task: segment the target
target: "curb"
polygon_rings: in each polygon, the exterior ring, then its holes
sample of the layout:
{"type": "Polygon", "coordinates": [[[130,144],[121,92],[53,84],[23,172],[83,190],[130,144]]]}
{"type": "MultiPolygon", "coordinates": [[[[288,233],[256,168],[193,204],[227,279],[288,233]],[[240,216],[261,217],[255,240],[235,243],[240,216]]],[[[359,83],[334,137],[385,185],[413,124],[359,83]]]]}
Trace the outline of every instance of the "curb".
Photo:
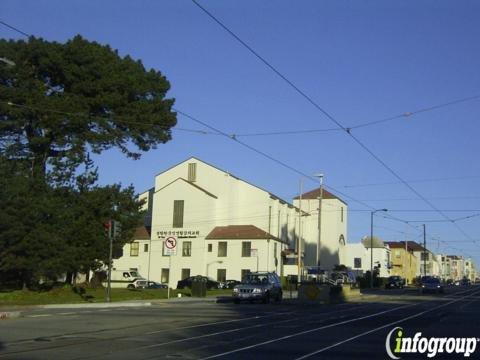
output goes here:
{"type": "Polygon", "coordinates": [[[126,307],[147,307],[153,304],[150,302],[114,302],[110,303],[91,303],[83,304],[85,303],[71,304],[57,304],[39,305],[38,308],[45,309],[67,309],[90,308],[103,308],[126,307]]]}

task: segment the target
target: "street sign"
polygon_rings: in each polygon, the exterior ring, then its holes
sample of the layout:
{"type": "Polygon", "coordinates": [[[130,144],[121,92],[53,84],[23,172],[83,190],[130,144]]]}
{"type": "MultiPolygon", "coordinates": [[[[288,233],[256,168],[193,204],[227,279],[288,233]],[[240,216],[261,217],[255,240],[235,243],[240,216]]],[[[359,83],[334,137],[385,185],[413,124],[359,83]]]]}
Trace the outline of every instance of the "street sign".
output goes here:
{"type": "Polygon", "coordinates": [[[177,245],[177,238],[173,236],[170,236],[166,238],[164,242],[164,254],[167,255],[176,255],[177,245]]]}

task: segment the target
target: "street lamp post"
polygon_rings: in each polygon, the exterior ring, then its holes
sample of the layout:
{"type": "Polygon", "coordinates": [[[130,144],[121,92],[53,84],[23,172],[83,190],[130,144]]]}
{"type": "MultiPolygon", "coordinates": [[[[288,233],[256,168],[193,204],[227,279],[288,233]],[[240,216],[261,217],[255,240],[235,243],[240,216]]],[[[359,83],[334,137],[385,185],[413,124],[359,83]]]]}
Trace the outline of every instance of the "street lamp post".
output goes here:
{"type": "Polygon", "coordinates": [[[371,260],[370,279],[370,288],[374,289],[373,288],[373,216],[376,212],[383,211],[385,212],[389,210],[385,209],[376,209],[378,210],[371,211],[371,229],[370,244],[371,260]]]}
{"type": "Polygon", "coordinates": [[[322,208],[323,188],[323,182],[324,174],[317,174],[313,176],[320,178],[319,179],[320,185],[319,191],[319,195],[318,200],[319,198],[318,219],[318,236],[317,243],[316,260],[317,270],[320,270],[320,260],[321,238],[321,212],[322,208]]]}

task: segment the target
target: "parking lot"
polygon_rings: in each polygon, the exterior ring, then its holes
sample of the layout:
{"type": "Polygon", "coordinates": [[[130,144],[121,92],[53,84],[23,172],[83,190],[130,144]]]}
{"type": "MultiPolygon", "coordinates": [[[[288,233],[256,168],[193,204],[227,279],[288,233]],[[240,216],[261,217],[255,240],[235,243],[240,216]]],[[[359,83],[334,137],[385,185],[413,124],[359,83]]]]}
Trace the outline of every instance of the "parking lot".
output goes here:
{"type": "MultiPolygon", "coordinates": [[[[385,346],[386,336],[395,326],[400,326],[412,336],[416,332],[422,332],[423,336],[450,337],[479,337],[480,324],[472,319],[480,319],[480,286],[466,287],[448,287],[443,295],[423,295],[416,291],[394,290],[373,292],[353,302],[331,305],[300,304],[294,300],[287,300],[279,304],[249,304],[217,303],[213,301],[189,299],[160,302],[148,306],[127,308],[81,309],[33,309],[23,312],[21,317],[0,322],[0,357],[7,359],[197,359],[221,358],[226,359],[253,359],[260,358],[293,359],[313,358],[326,359],[388,359],[385,346]]],[[[401,358],[420,358],[413,355],[407,356],[401,358]]]]}

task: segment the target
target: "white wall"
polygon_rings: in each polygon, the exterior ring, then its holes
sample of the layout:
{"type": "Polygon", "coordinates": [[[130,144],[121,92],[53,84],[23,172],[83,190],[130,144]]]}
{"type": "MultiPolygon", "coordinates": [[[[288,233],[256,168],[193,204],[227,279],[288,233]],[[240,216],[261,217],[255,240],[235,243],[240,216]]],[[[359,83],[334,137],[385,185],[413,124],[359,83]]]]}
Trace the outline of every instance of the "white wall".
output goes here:
{"type": "MultiPolygon", "coordinates": [[[[170,284],[173,288],[181,277],[181,269],[190,269],[190,275],[205,275],[208,267],[208,275],[216,279],[218,269],[227,269],[227,279],[240,279],[242,269],[256,270],[256,258],[241,258],[241,240],[227,240],[228,255],[225,259],[217,257],[218,240],[206,240],[205,238],[216,226],[239,225],[253,225],[294,245],[297,213],[295,208],[267,192],[197,159],[191,158],[155,176],[155,192],[153,198],[152,231],[151,239],[152,251],[149,257],[141,253],[143,249],[141,242],[139,257],[129,257],[129,244],[121,259],[115,260],[114,265],[119,268],[137,268],[145,278],[150,268],[150,279],[161,281],[161,270],[169,267],[169,257],[162,255],[163,239],[173,233],[177,235],[179,248],[176,255],[171,258],[170,284]],[[173,229],[173,208],[174,200],[184,200],[184,223],[181,229],[173,229]],[[183,241],[192,241],[192,257],[182,257],[181,246],[183,241]],[[188,183],[188,163],[196,163],[196,182],[188,183]],[[214,246],[211,254],[207,251],[209,242],[214,246]],[[180,231],[193,232],[193,234],[176,234],[180,231]]],[[[253,248],[258,248],[259,270],[275,271],[281,275],[281,251],[287,246],[282,243],[274,240],[250,240],[253,248]],[[275,243],[277,263],[274,255],[275,243]]]]}
{"type": "MultiPolygon", "coordinates": [[[[344,264],[346,260],[345,246],[339,243],[340,237],[342,234],[347,245],[347,234],[348,208],[346,204],[336,199],[322,199],[321,224],[321,228],[320,265],[322,269],[331,269],[338,264],[344,264]],[[343,222],[342,219],[342,207],[343,209],[343,222]]],[[[305,255],[304,262],[306,266],[316,266],[316,255],[318,240],[318,215],[319,199],[302,199],[301,205],[301,209],[310,215],[303,217],[303,229],[302,236],[305,242],[305,248],[309,250],[305,255]]],[[[300,208],[300,200],[294,199],[294,205],[300,208]]]]}
{"type": "MultiPolygon", "coordinates": [[[[346,263],[345,265],[353,270],[365,272],[371,270],[372,254],[370,248],[366,248],[362,243],[356,243],[352,244],[347,244],[346,249],[346,263]],[[361,268],[354,268],[354,258],[361,258],[361,268]]],[[[381,248],[373,248],[373,265],[374,269],[380,263],[380,270],[379,277],[386,277],[390,276],[389,261],[390,263],[390,251],[388,247],[381,248]]]]}

